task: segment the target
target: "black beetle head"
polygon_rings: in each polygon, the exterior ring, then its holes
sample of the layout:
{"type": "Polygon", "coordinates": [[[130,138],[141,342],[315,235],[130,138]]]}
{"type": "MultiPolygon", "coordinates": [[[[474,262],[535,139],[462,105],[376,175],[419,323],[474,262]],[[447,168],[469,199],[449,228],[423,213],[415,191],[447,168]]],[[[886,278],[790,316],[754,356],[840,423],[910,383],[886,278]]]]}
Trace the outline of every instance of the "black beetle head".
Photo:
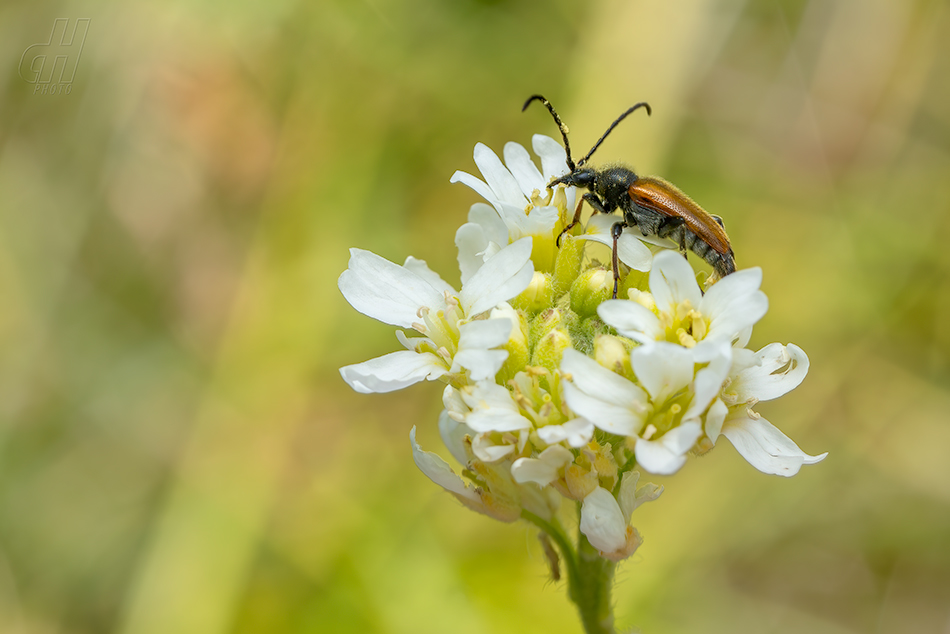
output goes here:
{"type": "Polygon", "coordinates": [[[597,178],[597,170],[591,167],[580,167],[567,174],[552,181],[547,187],[551,188],[558,184],[582,188],[593,189],[595,183],[597,178]]]}

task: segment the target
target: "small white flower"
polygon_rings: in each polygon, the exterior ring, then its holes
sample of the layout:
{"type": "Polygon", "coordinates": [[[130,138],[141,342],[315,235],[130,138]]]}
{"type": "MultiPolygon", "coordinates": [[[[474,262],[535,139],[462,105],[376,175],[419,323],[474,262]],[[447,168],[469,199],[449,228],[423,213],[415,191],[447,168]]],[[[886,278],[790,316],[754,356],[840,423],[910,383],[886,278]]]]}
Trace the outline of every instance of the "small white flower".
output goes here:
{"type": "Polygon", "coordinates": [[[675,473],[685,464],[688,453],[702,435],[702,416],[718,393],[729,369],[729,356],[722,345],[715,351],[713,361],[697,371],[695,361],[688,349],[666,342],[658,342],[654,345],[637,347],[631,354],[631,365],[637,378],[647,391],[574,350],[566,350],[561,367],[567,379],[563,384],[565,399],[571,410],[589,420],[597,427],[611,433],[636,438],[634,448],[637,464],[650,473],[665,475],[675,473]]]}
{"type": "Polygon", "coordinates": [[[566,349],[561,364],[561,370],[566,380],[561,383],[566,402],[573,412],[589,421],[596,427],[610,433],[625,436],[635,436],[642,430],[648,411],[648,397],[645,391],[627,379],[603,367],[585,355],[573,349],[566,349]]]}
{"type": "Polygon", "coordinates": [[[410,438],[414,462],[421,471],[431,480],[452,494],[464,504],[471,509],[490,516],[495,516],[486,506],[477,491],[466,483],[461,477],[457,475],[445,461],[435,453],[424,451],[416,441],[415,426],[410,430],[410,438]]]}
{"type": "Polygon", "coordinates": [[[511,472],[514,480],[520,484],[532,481],[542,487],[546,486],[559,477],[559,472],[573,461],[574,457],[569,450],[559,445],[553,445],[540,453],[537,459],[531,458],[518,458],[512,465],[511,472]]]}
{"type": "MultiPolygon", "coordinates": [[[[485,182],[463,171],[456,171],[450,179],[451,183],[460,182],[468,186],[488,201],[496,210],[516,239],[522,235],[532,235],[532,225],[541,221],[530,217],[528,210],[541,209],[550,205],[551,191],[546,188],[550,181],[569,172],[564,149],[554,139],[541,135],[534,135],[532,142],[536,154],[541,158],[542,171],[538,170],[524,147],[511,141],[505,145],[504,152],[506,167],[492,150],[480,142],[475,147],[473,158],[485,182]]],[[[567,200],[568,207],[573,204],[573,194],[567,200]]]]}
{"type": "Polygon", "coordinates": [[[489,202],[495,211],[483,204],[474,204],[469,213],[469,222],[461,226],[456,235],[459,262],[463,283],[481,266],[482,262],[510,242],[529,235],[535,239],[533,257],[536,263],[545,262],[545,270],[552,265],[556,252],[554,241],[559,220],[574,208],[575,189],[561,186],[549,191],[547,184],[553,179],[568,173],[565,150],[554,140],[542,135],[534,135],[533,140],[534,151],[541,159],[542,171],[538,170],[523,146],[509,141],[504,148],[505,165],[490,148],[480,143],[475,146],[474,160],[485,181],[465,172],[457,170],[449,180],[467,185],[489,202]]]}
{"type": "Polygon", "coordinates": [[[515,431],[531,428],[531,421],[521,414],[508,389],[491,381],[479,381],[475,385],[465,386],[460,390],[461,398],[470,411],[465,417],[465,422],[467,426],[477,433],[482,432],[498,432],[515,431]]]}
{"type": "Polygon", "coordinates": [[[570,447],[579,448],[587,444],[593,436],[594,426],[590,421],[583,418],[575,418],[561,424],[543,426],[537,429],[538,435],[544,443],[551,445],[562,442],[567,442],[570,447]]]}
{"type": "Polygon", "coordinates": [[[759,290],[762,278],[761,268],[753,268],[735,272],[723,278],[702,295],[692,269],[684,257],[672,251],[663,251],[655,256],[649,280],[650,293],[640,293],[635,300],[609,300],[600,305],[598,313],[605,322],[617,329],[619,333],[643,344],[651,344],[656,341],[670,341],[692,349],[696,361],[708,361],[714,355],[718,344],[724,342],[731,343],[742,336],[747,336],[746,330],[764,316],[768,307],[767,297],[759,290]]]}
{"type": "Polygon", "coordinates": [[[726,386],[711,408],[706,420],[705,433],[714,444],[721,433],[751,465],[764,473],[789,477],[797,474],[802,465],[819,463],[828,453],[813,456],[805,453],[790,439],[767,420],[751,409],[757,402],[775,399],[797,387],[807,374],[809,363],[807,356],[801,348],[792,344],[785,346],[773,343],[750,355],[735,360],[726,386]]]}
{"type": "Polygon", "coordinates": [[[629,524],[633,512],[640,504],[657,499],[664,489],[651,483],[637,490],[636,486],[640,475],[636,470],[624,473],[617,501],[605,488],[598,487],[585,497],[582,505],[580,528],[590,543],[606,558],[616,562],[626,558],[633,554],[642,541],[638,531],[629,524]]]}
{"type": "Polygon", "coordinates": [[[446,374],[468,370],[474,380],[493,377],[507,357],[507,352],[491,349],[505,344],[512,327],[507,319],[472,321],[470,320],[521,293],[532,280],[531,240],[527,238],[505,247],[488,260],[457,292],[427,267],[423,261],[410,258],[402,267],[368,251],[352,248],[349,268],[341,275],[338,285],[345,298],[360,312],[385,323],[418,331],[423,337],[409,338],[397,331],[397,337],[406,350],[341,368],[341,376],[356,390],[362,392],[386,392],[403,388],[425,379],[434,380],[446,374]]]}
{"type": "MultiPolygon", "coordinates": [[[[487,463],[494,462],[506,456],[522,451],[527,442],[532,422],[522,414],[508,389],[490,380],[484,380],[457,388],[448,385],[443,392],[443,402],[447,416],[463,428],[472,437],[471,448],[477,458],[487,463]]],[[[459,430],[456,434],[465,435],[459,430]]]]}

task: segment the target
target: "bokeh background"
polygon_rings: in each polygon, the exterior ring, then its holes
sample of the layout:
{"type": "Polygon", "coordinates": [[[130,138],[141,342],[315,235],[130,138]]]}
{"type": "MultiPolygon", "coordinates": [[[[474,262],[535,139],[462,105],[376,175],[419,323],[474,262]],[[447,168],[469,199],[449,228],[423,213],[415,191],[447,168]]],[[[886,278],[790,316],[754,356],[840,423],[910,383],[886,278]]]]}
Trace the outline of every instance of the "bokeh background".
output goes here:
{"type": "Polygon", "coordinates": [[[465,510],[415,470],[407,431],[419,424],[422,445],[436,449],[440,389],[431,383],[388,395],[357,395],[342,382],[336,368],[397,349],[392,330],[352,311],[335,288],[353,245],[400,262],[412,253],[457,283],[453,236],[477,195],[447,181],[456,168],[474,172],[471,150],[479,140],[495,148],[557,131],[543,109],[519,112],[526,96],[541,91],[559,107],[580,152],[630,103],[647,99],[655,114],[631,119],[597,152],[600,161],[621,159],[673,181],[726,222],[741,266],[762,266],[771,307],[751,345],[793,341],[810,353],[812,371],[800,389],[759,410],[811,453],[830,452],[826,461],[789,480],[760,475],[726,443],[667,480],[663,498],[636,513],[645,544],[619,571],[615,599],[618,623],[648,632],[950,632],[950,7],[945,0],[592,1],[462,0],[277,0],[271,3],[177,2],[94,3],[9,0],[0,7],[0,560],[0,632],[7,634],[481,633],[581,631],[563,584],[549,581],[534,531],[525,524],[503,525],[465,510]],[[26,47],[47,41],[55,18],[91,18],[70,94],[43,95],[17,71],[26,47]]]}

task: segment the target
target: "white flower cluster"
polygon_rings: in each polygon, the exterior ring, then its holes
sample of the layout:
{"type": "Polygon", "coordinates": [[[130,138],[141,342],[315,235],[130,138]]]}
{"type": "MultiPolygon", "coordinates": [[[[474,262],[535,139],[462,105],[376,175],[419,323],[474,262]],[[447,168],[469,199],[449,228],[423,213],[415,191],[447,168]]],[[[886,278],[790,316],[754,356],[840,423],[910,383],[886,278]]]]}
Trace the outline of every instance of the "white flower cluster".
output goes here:
{"type": "Polygon", "coordinates": [[[507,522],[529,514],[551,522],[565,498],[581,502],[580,529],[602,556],[617,562],[633,553],[641,539],[630,523],[633,509],[663,492],[654,484],[637,487],[640,471],[665,475],[678,471],[690,456],[707,452],[724,435],[747,461],[762,472],[790,476],[825,457],[809,455],[752,409],[760,401],[775,399],[798,386],[808,371],[808,357],[796,345],[771,344],[756,352],[746,348],[754,324],[766,314],[768,302],[761,290],[761,269],[746,269],[724,277],[703,294],[688,260],[658,240],[650,247],[634,232],[623,232],[617,250],[625,268],[617,299],[611,299],[614,275],[585,249],[586,241],[608,243],[616,217],[596,214],[557,241],[573,215],[576,192],[561,185],[549,191],[546,183],[568,172],[563,148],[551,138],[535,135],[532,144],[543,168],[539,171],[522,145],[507,143],[503,163],[486,145],[476,145],[474,159],[485,181],[459,171],[451,179],[468,185],[491,204],[475,203],[455,236],[462,284],[459,292],[419,260],[409,257],[401,267],[367,251],[352,248],[350,264],[338,281],[344,297],[361,313],[416,334],[395,333],[404,350],[340,369],[345,381],[359,392],[390,392],[426,379],[445,383],[439,429],[448,450],[463,466],[462,478],[438,455],[421,449],[410,431],[414,460],[422,471],[470,508],[507,522]]]}

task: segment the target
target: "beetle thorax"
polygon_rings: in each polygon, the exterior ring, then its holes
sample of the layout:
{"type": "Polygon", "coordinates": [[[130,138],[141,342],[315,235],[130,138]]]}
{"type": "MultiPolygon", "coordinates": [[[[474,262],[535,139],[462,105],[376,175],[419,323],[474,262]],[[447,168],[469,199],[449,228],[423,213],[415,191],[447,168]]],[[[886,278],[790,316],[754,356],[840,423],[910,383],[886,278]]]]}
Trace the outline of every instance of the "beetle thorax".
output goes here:
{"type": "Polygon", "coordinates": [[[620,200],[622,196],[626,195],[630,186],[634,184],[638,179],[637,175],[631,170],[625,166],[621,165],[612,165],[604,168],[598,171],[593,184],[592,191],[605,200],[615,201],[620,200]]]}

